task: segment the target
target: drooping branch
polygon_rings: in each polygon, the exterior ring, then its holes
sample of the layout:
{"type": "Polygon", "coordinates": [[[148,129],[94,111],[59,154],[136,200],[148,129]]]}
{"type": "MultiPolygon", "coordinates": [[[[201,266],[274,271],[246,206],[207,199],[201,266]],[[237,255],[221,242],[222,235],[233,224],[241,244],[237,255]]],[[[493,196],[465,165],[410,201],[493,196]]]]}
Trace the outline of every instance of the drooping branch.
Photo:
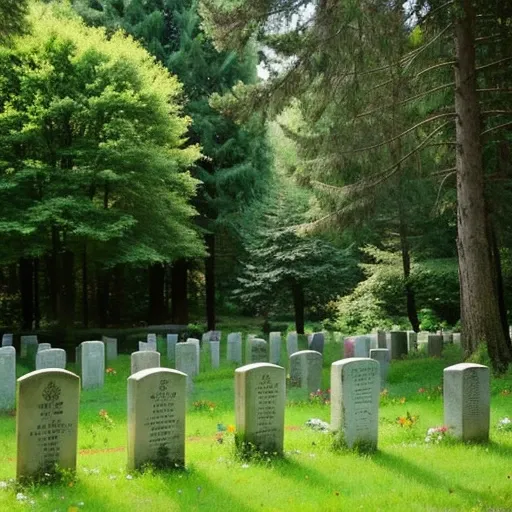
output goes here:
{"type": "Polygon", "coordinates": [[[507,57],[496,61],[494,61],[488,64],[480,66],[475,68],[477,72],[478,71],[482,71],[481,70],[489,68],[495,66],[504,62],[508,62],[508,61],[512,60],[512,57],[507,57]]]}
{"type": "Polygon", "coordinates": [[[448,61],[440,63],[437,64],[429,67],[421,71],[412,77],[415,79],[427,72],[446,66],[451,65],[455,65],[456,61],[452,60],[454,61],[448,61]]]}
{"type": "Polygon", "coordinates": [[[419,52],[414,55],[407,63],[404,68],[405,72],[409,66],[414,62],[415,58],[428,48],[439,39],[452,27],[452,23],[450,23],[433,38],[427,43],[423,45],[422,46],[419,52]]]}
{"type": "Polygon", "coordinates": [[[487,129],[481,133],[481,135],[482,137],[496,130],[497,130],[508,127],[508,126],[512,126],[512,121],[510,122],[504,123],[487,129]]]}

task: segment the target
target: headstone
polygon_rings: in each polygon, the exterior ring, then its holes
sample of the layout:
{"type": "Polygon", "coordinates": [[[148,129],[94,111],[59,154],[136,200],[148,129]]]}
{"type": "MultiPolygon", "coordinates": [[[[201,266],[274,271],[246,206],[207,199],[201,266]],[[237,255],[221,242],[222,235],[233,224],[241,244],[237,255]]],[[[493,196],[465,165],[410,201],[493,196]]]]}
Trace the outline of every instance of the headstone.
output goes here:
{"type": "Polygon", "coordinates": [[[35,361],[35,355],[37,352],[37,348],[38,342],[37,335],[28,335],[24,336],[21,336],[20,340],[20,357],[23,359],[27,358],[31,359],[32,357],[35,361]]]}
{"type": "Polygon", "coordinates": [[[210,331],[209,340],[210,342],[215,341],[221,342],[221,331],[210,331]]]}
{"type": "Polygon", "coordinates": [[[245,345],[245,360],[246,364],[252,363],[251,362],[251,350],[252,340],[256,338],[256,335],[252,334],[248,334],[246,338],[245,345]]]}
{"type": "Polygon", "coordinates": [[[311,340],[309,343],[309,350],[311,350],[319,352],[323,354],[324,344],[325,336],[324,338],[324,333],[320,332],[316,333],[313,333],[311,340]]]}
{"type": "Polygon", "coordinates": [[[104,384],[105,366],[105,350],[103,342],[99,341],[86,341],[80,344],[80,367],[81,373],[82,389],[102,388],[104,384]]]}
{"type": "Polygon", "coordinates": [[[381,348],[386,349],[387,347],[387,341],[386,332],[384,331],[377,331],[376,336],[377,334],[377,348],[381,348]]]}
{"type": "Polygon", "coordinates": [[[377,335],[376,333],[372,333],[368,335],[368,336],[370,340],[370,349],[377,349],[378,347],[378,342],[377,335]]]}
{"type": "Polygon", "coordinates": [[[155,368],[160,368],[160,353],[156,351],[150,350],[145,351],[141,351],[135,352],[131,354],[131,375],[143,370],[155,368]]]}
{"type": "Polygon", "coordinates": [[[210,350],[211,364],[212,368],[219,368],[220,364],[220,342],[211,340],[209,344],[210,346],[210,350]]]}
{"type": "Polygon", "coordinates": [[[313,334],[308,334],[306,335],[308,346],[308,348],[311,343],[313,336],[313,334]]]}
{"type": "Polygon", "coordinates": [[[363,446],[367,449],[376,449],[378,439],[378,414],[380,387],[380,373],[379,362],[368,358],[350,358],[333,362],[331,369],[331,429],[337,433],[341,442],[350,448],[356,445],[363,446]]]}
{"type": "Polygon", "coordinates": [[[198,366],[197,362],[198,358],[198,353],[196,345],[187,341],[186,343],[177,343],[176,348],[176,369],[188,375],[191,379],[198,374],[198,366]]]}
{"type": "Polygon", "coordinates": [[[81,344],[79,344],[79,345],[75,347],[75,360],[76,370],[77,374],[81,375],[81,344]]]}
{"type": "Polygon", "coordinates": [[[370,358],[378,361],[380,365],[380,381],[381,389],[384,389],[386,386],[388,371],[389,373],[390,358],[389,349],[370,349],[370,358]]]}
{"type": "Polygon", "coordinates": [[[116,360],[118,356],[118,345],[117,340],[118,339],[110,337],[104,336],[103,335],[102,340],[105,345],[106,349],[106,360],[109,361],[116,360]]]}
{"type": "Polygon", "coordinates": [[[407,333],[403,331],[390,331],[390,343],[391,359],[400,359],[408,354],[408,346],[407,333]]]}
{"type": "Polygon", "coordinates": [[[12,346],[0,347],[0,411],[9,411],[15,409],[16,385],[16,349],[12,346]]]}
{"type": "Polygon", "coordinates": [[[228,334],[227,343],[227,360],[233,362],[237,364],[242,364],[242,335],[240,332],[228,334]]]}
{"type": "Polygon", "coordinates": [[[175,349],[178,339],[178,335],[176,334],[167,334],[166,340],[167,342],[167,356],[168,360],[175,361],[175,349]]]}
{"type": "Polygon", "coordinates": [[[459,345],[461,344],[461,334],[459,333],[453,333],[453,343],[459,345]]]}
{"type": "Polygon", "coordinates": [[[449,332],[444,332],[442,333],[443,339],[443,343],[446,344],[453,344],[453,333],[449,332]]]}
{"type": "Polygon", "coordinates": [[[418,350],[418,335],[416,332],[412,331],[408,331],[407,334],[407,338],[408,352],[414,352],[418,350]]]}
{"type": "Polygon", "coordinates": [[[139,344],[139,351],[156,351],[156,345],[153,343],[139,341],[138,346],[139,344]]]}
{"type": "MultiPolygon", "coordinates": [[[[128,443],[127,450],[129,470],[140,469],[145,463],[152,463],[158,468],[166,468],[183,467],[185,462],[185,420],[186,386],[187,376],[182,372],[165,368],[153,368],[140,371],[128,377],[128,443]]],[[[154,353],[144,352],[145,355],[154,353]]]]}
{"type": "Polygon", "coordinates": [[[37,351],[38,353],[42,351],[51,349],[52,348],[50,343],[39,343],[37,347],[37,351]]]}
{"type": "Polygon", "coordinates": [[[270,332],[269,337],[269,362],[276,365],[280,364],[281,352],[281,332],[270,332]]]}
{"type": "Polygon", "coordinates": [[[249,359],[250,363],[264,362],[268,362],[268,345],[266,341],[258,338],[254,338],[249,341],[250,348],[249,359]]]}
{"type": "Polygon", "coordinates": [[[18,379],[18,402],[16,419],[17,423],[17,479],[23,479],[53,472],[56,464],[62,470],[76,471],[77,439],[80,386],[80,380],[77,375],[62,369],[47,369],[29,373],[18,379]]]}
{"type": "Polygon", "coordinates": [[[36,370],[51,369],[49,368],[65,369],[66,365],[66,354],[65,350],[56,348],[39,351],[36,356],[36,370]]]}
{"type": "Polygon", "coordinates": [[[369,336],[354,336],[345,338],[344,343],[344,358],[355,357],[363,357],[367,358],[369,356],[370,344],[370,340],[369,336]]]}
{"type": "Polygon", "coordinates": [[[147,344],[149,348],[149,350],[152,350],[157,351],[157,338],[156,334],[152,333],[148,333],[150,334],[147,334],[147,344]]]}
{"type": "Polygon", "coordinates": [[[480,364],[462,363],[445,368],[443,374],[444,384],[443,388],[444,402],[444,424],[451,429],[455,436],[465,441],[487,441],[489,437],[490,413],[490,375],[489,368],[480,364]]]}
{"type": "Polygon", "coordinates": [[[200,342],[198,339],[192,338],[188,338],[185,342],[193,344],[196,348],[196,374],[200,374],[200,364],[201,358],[200,353],[201,347],[200,342]]]}
{"type": "Polygon", "coordinates": [[[427,342],[427,352],[429,357],[441,357],[443,348],[443,339],[442,335],[428,335],[427,342]]]}
{"type": "Polygon", "coordinates": [[[7,333],[2,335],[2,347],[11,346],[13,345],[13,334],[7,333]]]}
{"type": "Polygon", "coordinates": [[[315,392],[321,389],[322,379],[322,367],[323,357],[321,353],[309,350],[305,350],[296,352],[290,356],[290,384],[295,387],[299,387],[307,391],[308,393],[315,392]]]}
{"type": "Polygon", "coordinates": [[[287,336],[286,344],[288,359],[293,354],[299,350],[298,347],[298,337],[296,332],[289,332],[287,336]]]}
{"type": "Polygon", "coordinates": [[[283,452],[284,430],[284,416],[286,396],[285,383],[285,371],[282,367],[268,363],[254,363],[235,369],[235,407],[237,435],[236,439],[237,447],[242,452],[250,446],[257,450],[271,454],[283,452]]]}

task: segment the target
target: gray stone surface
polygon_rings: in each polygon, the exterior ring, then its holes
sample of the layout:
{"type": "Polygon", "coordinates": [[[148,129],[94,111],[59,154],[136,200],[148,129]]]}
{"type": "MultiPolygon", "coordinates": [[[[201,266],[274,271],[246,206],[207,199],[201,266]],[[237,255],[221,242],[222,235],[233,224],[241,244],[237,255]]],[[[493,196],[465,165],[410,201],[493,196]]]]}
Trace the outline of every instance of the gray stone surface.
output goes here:
{"type": "Polygon", "coordinates": [[[155,368],[160,368],[160,353],[156,351],[150,350],[145,351],[141,351],[135,352],[131,354],[131,375],[143,370],[155,368]]]}
{"type": "Polygon", "coordinates": [[[418,335],[416,332],[412,331],[407,331],[407,338],[408,352],[413,352],[418,350],[418,335]]]}
{"type": "Polygon", "coordinates": [[[146,463],[151,463],[160,468],[182,467],[185,463],[185,424],[186,386],[187,376],[182,372],[165,368],[153,368],[137,372],[128,378],[128,442],[127,451],[128,461],[127,465],[129,470],[138,469],[146,463]]]}
{"type": "Polygon", "coordinates": [[[270,332],[269,337],[269,362],[273,364],[279,365],[281,357],[281,332],[270,332]]]}
{"type": "Polygon", "coordinates": [[[227,341],[227,360],[233,362],[237,364],[242,364],[242,334],[239,332],[228,334],[227,341]]]}
{"type": "Polygon", "coordinates": [[[195,377],[198,373],[198,352],[196,344],[187,341],[186,343],[177,343],[176,348],[176,369],[186,374],[191,378],[195,377]]]}
{"type": "Polygon", "coordinates": [[[403,331],[390,331],[390,339],[391,359],[401,359],[408,354],[408,344],[407,333],[403,331]]]}
{"type": "Polygon", "coordinates": [[[444,417],[444,424],[451,429],[452,434],[465,441],[487,441],[489,437],[490,413],[490,372],[488,367],[478,364],[462,363],[445,368],[443,373],[444,417]]]}
{"type": "Polygon", "coordinates": [[[461,344],[461,334],[459,333],[453,333],[453,343],[459,345],[461,344]]]}
{"type": "Polygon", "coordinates": [[[80,395],[80,380],[77,375],[62,369],[47,369],[29,373],[18,379],[17,432],[17,479],[29,478],[43,472],[53,473],[56,463],[61,469],[76,471],[78,418],[80,395]]]}
{"type": "Polygon", "coordinates": [[[80,365],[82,389],[102,388],[104,384],[105,370],[105,350],[103,342],[99,341],[86,341],[80,344],[80,365]]]}
{"type": "Polygon", "coordinates": [[[268,363],[254,363],[235,369],[235,404],[236,426],[237,435],[236,439],[238,450],[244,450],[249,442],[254,448],[263,452],[282,454],[284,437],[284,417],[286,396],[285,383],[285,369],[279,366],[268,363]]]}
{"type": "Polygon", "coordinates": [[[430,334],[427,338],[427,353],[429,357],[441,357],[443,349],[443,339],[442,335],[436,335],[430,334]]]}
{"type": "Polygon", "coordinates": [[[269,355],[268,354],[268,345],[266,341],[262,339],[256,338],[252,338],[249,342],[250,351],[249,354],[249,358],[250,364],[260,362],[268,362],[269,355]]]}
{"type": "Polygon", "coordinates": [[[215,369],[220,367],[220,341],[216,341],[210,340],[209,344],[210,348],[211,367],[215,369]]]}
{"type": "Polygon", "coordinates": [[[37,351],[38,353],[42,351],[51,349],[52,348],[50,343],[39,343],[37,347],[37,351]]]}
{"type": "Polygon", "coordinates": [[[339,438],[341,442],[351,448],[355,445],[361,444],[368,448],[376,448],[378,440],[378,416],[380,385],[380,367],[379,362],[368,358],[351,358],[337,361],[332,364],[331,371],[331,428],[339,438]]]}
{"type": "Polygon", "coordinates": [[[386,385],[390,362],[390,355],[388,349],[370,349],[370,358],[378,361],[380,365],[380,379],[381,389],[385,389],[386,385]]]}
{"type": "Polygon", "coordinates": [[[246,364],[252,363],[251,362],[251,348],[252,340],[258,337],[254,334],[250,334],[246,336],[245,345],[245,360],[246,364]]]}
{"type": "Polygon", "coordinates": [[[323,332],[319,332],[317,333],[313,333],[311,340],[308,345],[309,350],[311,350],[319,352],[323,354],[324,347],[325,337],[323,332]]]}
{"type": "Polygon", "coordinates": [[[303,389],[308,393],[315,392],[321,388],[322,382],[322,367],[323,357],[321,353],[309,350],[305,350],[296,352],[290,356],[290,386],[299,387],[303,389]]]}
{"type": "Polygon", "coordinates": [[[38,342],[37,335],[25,335],[20,337],[20,357],[23,359],[32,357],[35,361],[35,355],[37,352],[37,348],[38,342]]]}
{"type": "Polygon", "coordinates": [[[377,331],[376,336],[377,334],[377,348],[384,348],[384,349],[388,348],[387,345],[387,339],[386,332],[384,331],[377,331]]]}
{"type": "Polygon", "coordinates": [[[147,339],[146,341],[149,348],[149,350],[157,351],[158,350],[157,341],[157,335],[153,333],[149,333],[148,335],[147,333],[147,339]]]}
{"type": "Polygon", "coordinates": [[[105,345],[106,351],[106,361],[112,361],[117,359],[118,355],[118,343],[116,338],[108,337],[103,335],[102,340],[105,345]]]}
{"type": "Polygon", "coordinates": [[[295,331],[293,332],[289,332],[287,335],[286,344],[288,359],[294,353],[299,351],[298,344],[298,337],[296,332],[295,331]]]}
{"type": "Polygon", "coordinates": [[[2,335],[2,347],[11,346],[13,345],[13,334],[9,333],[7,333],[2,335]]]}
{"type": "Polygon", "coordinates": [[[0,411],[9,411],[15,409],[16,393],[16,349],[12,346],[0,347],[0,411]]]}
{"type": "Polygon", "coordinates": [[[65,350],[56,348],[52,348],[40,351],[36,354],[36,370],[48,369],[53,368],[61,369],[65,369],[66,365],[66,354],[65,350]]]}
{"type": "Polygon", "coordinates": [[[453,342],[453,333],[451,332],[444,332],[442,333],[443,339],[443,343],[446,344],[452,344],[453,342]]]}
{"type": "Polygon", "coordinates": [[[178,334],[167,334],[166,340],[167,346],[167,359],[171,361],[175,362],[175,351],[176,345],[178,341],[178,334]]]}
{"type": "Polygon", "coordinates": [[[199,340],[195,338],[187,338],[186,342],[194,345],[196,349],[196,374],[199,374],[200,372],[201,352],[200,354],[201,349],[201,345],[199,340]]]}
{"type": "Polygon", "coordinates": [[[366,335],[360,336],[353,336],[345,338],[344,343],[344,358],[355,357],[363,357],[367,358],[369,355],[370,346],[371,342],[370,337],[366,335]]]}

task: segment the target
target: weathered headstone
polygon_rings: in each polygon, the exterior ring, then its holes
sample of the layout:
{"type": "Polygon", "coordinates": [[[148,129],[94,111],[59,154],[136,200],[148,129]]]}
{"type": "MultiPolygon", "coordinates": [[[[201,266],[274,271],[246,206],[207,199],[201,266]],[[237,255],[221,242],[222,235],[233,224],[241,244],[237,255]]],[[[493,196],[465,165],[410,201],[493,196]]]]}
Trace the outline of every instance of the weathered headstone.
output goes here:
{"type": "Polygon", "coordinates": [[[198,339],[194,338],[187,338],[186,342],[194,345],[196,349],[196,374],[200,374],[200,370],[201,352],[200,354],[201,347],[200,342],[198,339]]]}
{"type": "Polygon", "coordinates": [[[376,449],[378,439],[378,414],[380,387],[380,373],[379,362],[368,358],[351,358],[337,361],[332,364],[331,371],[331,427],[339,437],[340,442],[351,448],[356,445],[362,446],[366,449],[376,449]]]}
{"type": "Polygon", "coordinates": [[[245,360],[246,364],[252,363],[251,362],[251,348],[252,340],[256,338],[257,336],[253,334],[249,334],[246,338],[245,345],[245,360]]]}
{"type": "Polygon", "coordinates": [[[82,389],[102,388],[104,384],[105,366],[105,350],[103,342],[99,341],[86,341],[80,344],[80,366],[82,385],[82,389]]]}
{"type": "Polygon", "coordinates": [[[117,340],[118,339],[110,337],[104,336],[103,335],[102,340],[105,345],[106,351],[106,360],[109,361],[116,360],[118,356],[118,345],[117,340]]]}
{"type": "Polygon", "coordinates": [[[209,344],[210,346],[210,350],[211,364],[212,368],[218,368],[220,365],[220,342],[211,340],[209,344]]]}
{"type": "Polygon", "coordinates": [[[445,368],[443,373],[444,417],[444,424],[451,429],[455,436],[465,441],[487,441],[489,437],[490,413],[490,375],[489,368],[483,365],[467,363],[462,363],[445,368]]]}
{"type": "Polygon", "coordinates": [[[434,335],[430,334],[432,335],[428,335],[427,342],[427,352],[429,357],[441,357],[443,349],[443,339],[442,335],[434,335]]]}
{"type": "Polygon", "coordinates": [[[363,357],[367,358],[369,356],[370,344],[370,337],[365,335],[363,336],[354,336],[345,338],[344,343],[344,358],[355,357],[363,357]]]}
{"type": "Polygon", "coordinates": [[[381,348],[386,349],[387,347],[387,341],[386,332],[384,331],[377,331],[376,335],[377,337],[377,348],[381,348]]]}
{"type": "Polygon", "coordinates": [[[2,347],[12,346],[13,344],[13,334],[9,333],[7,333],[2,335],[2,347]]]}
{"type": "Polygon", "coordinates": [[[370,349],[377,349],[378,347],[378,342],[377,333],[370,333],[372,334],[368,334],[368,336],[370,340],[370,349]]]}
{"type": "Polygon", "coordinates": [[[37,335],[24,335],[26,336],[21,336],[20,341],[20,357],[23,359],[27,358],[35,360],[35,355],[37,351],[38,342],[37,335]]]}
{"type": "Polygon", "coordinates": [[[153,368],[140,371],[128,377],[128,443],[127,450],[129,470],[140,469],[145,463],[151,463],[160,468],[184,467],[185,461],[185,420],[186,386],[187,376],[182,372],[165,368],[153,368]]]}
{"type": "Polygon", "coordinates": [[[16,386],[16,349],[12,346],[0,347],[0,411],[8,411],[15,408],[16,386]]]}
{"type": "Polygon", "coordinates": [[[299,350],[298,347],[298,338],[297,333],[294,331],[288,333],[286,341],[286,345],[288,358],[293,354],[299,350]]]}
{"type": "Polygon", "coordinates": [[[273,364],[279,365],[281,356],[281,332],[270,332],[269,337],[269,362],[273,364]]]}
{"type": "Polygon", "coordinates": [[[253,338],[249,341],[250,351],[249,356],[249,360],[251,363],[264,362],[268,362],[268,345],[266,341],[262,339],[257,338],[253,338]]]}
{"type": "Polygon", "coordinates": [[[175,348],[178,341],[178,334],[167,334],[166,340],[167,344],[167,359],[175,362],[175,348]]]}
{"type": "Polygon", "coordinates": [[[453,342],[453,333],[449,332],[444,332],[442,333],[443,339],[443,343],[446,344],[452,344],[453,342]]]}
{"type": "Polygon", "coordinates": [[[414,352],[418,350],[418,335],[416,332],[412,331],[407,331],[407,337],[408,353],[410,352],[414,352]]]}
{"type": "Polygon", "coordinates": [[[76,471],[78,416],[79,408],[80,380],[77,375],[62,369],[47,369],[29,373],[18,380],[17,433],[17,479],[23,479],[53,472],[56,464],[62,470],[76,471]]]}
{"type": "Polygon", "coordinates": [[[198,373],[198,353],[197,349],[196,344],[188,342],[184,343],[177,343],[176,348],[176,369],[186,374],[191,378],[195,377],[198,373]]]}
{"type": "Polygon", "coordinates": [[[308,393],[315,392],[321,389],[322,379],[322,367],[323,357],[321,353],[309,350],[305,350],[296,352],[290,356],[290,384],[295,387],[299,387],[307,391],[308,393]]]}
{"type": "Polygon", "coordinates": [[[143,370],[155,368],[160,368],[160,353],[156,351],[150,350],[145,351],[141,351],[135,352],[131,354],[131,375],[143,370]]]}
{"type": "Polygon", "coordinates": [[[453,343],[459,345],[461,344],[461,334],[459,333],[453,333],[453,343]]]}
{"type": "Polygon", "coordinates": [[[152,333],[148,333],[150,334],[147,334],[147,344],[149,348],[149,350],[152,350],[157,351],[157,338],[156,334],[152,333]]]}
{"type": "Polygon", "coordinates": [[[227,360],[238,364],[242,364],[242,334],[239,332],[228,334],[227,341],[227,360]]]}
{"type": "Polygon", "coordinates": [[[389,349],[370,349],[370,358],[378,361],[380,365],[380,379],[381,387],[383,390],[386,386],[388,371],[389,373],[390,358],[389,349]]]}
{"type": "Polygon", "coordinates": [[[221,331],[210,331],[209,340],[210,342],[215,341],[221,342],[221,331]]]}
{"type": "Polygon", "coordinates": [[[283,450],[284,432],[284,416],[286,396],[285,385],[285,371],[282,367],[268,363],[254,363],[235,369],[235,407],[237,435],[236,439],[237,447],[242,452],[249,447],[264,452],[281,454],[283,450]]]}
{"type": "Polygon", "coordinates": [[[325,337],[323,332],[318,332],[313,334],[309,343],[309,350],[311,350],[319,352],[323,354],[324,344],[325,337]]]}
{"type": "Polygon", "coordinates": [[[42,352],[40,351],[48,350],[52,348],[50,343],[39,343],[37,347],[37,353],[42,352]]]}
{"type": "Polygon", "coordinates": [[[408,354],[408,346],[407,333],[403,331],[390,331],[390,343],[391,359],[400,359],[408,354]]]}
{"type": "Polygon", "coordinates": [[[52,348],[40,351],[36,354],[36,370],[48,369],[53,368],[61,369],[65,369],[66,365],[66,354],[65,350],[56,348],[52,348]]]}

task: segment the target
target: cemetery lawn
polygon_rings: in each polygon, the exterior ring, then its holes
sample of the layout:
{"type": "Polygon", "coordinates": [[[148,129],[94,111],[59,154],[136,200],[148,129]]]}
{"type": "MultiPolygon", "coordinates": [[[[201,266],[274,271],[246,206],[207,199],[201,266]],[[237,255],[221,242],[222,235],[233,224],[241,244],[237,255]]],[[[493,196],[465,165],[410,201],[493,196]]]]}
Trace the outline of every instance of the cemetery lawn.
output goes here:
{"type": "MultiPolygon", "coordinates": [[[[234,368],[225,364],[218,370],[204,370],[196,380],[194,393],[187,406],[186,469],[162,473],[150,468],[141,473],[127,473],[126,468],[126,382],[130,366],[129,355],[123,355],[109,364],[104,389],[81,393],[78,467],[76,478],[49,485],[15,487],[15,417],[8,415],[0,416],[0,511],[17,510],[74,512],[83,511],[107,512],[118,511],[305,511],[381,510],[398,511],[491,510],[512,511],[512,431],[498,429],[498,420],[512,416],[512,375],[492,380],[491,419],[491,440],[487,445],[469,445],[447,440],[425,442],[427,428],[443,425],[443,406],[440,388],[443,368],[461,361],[458,347],[450,346],[442,359],[415,358],[391,364],[388,389],[381,394],[378,451],[368,455],[332,450],[332,435],[307,428],[304,423],[312,418],[330,421],[330,406],[325,402],[326,393],[309,400],[296,389],[289,392],[286,410],[285,455],[281,460],[264,453],[259,460],[241,461],[234,454],[234,368]]],[[[329,389],[330,363],[339,358],[340,346],[330,340],[325,347],[323,390],[329,389]]],[[[223,335],[221,361],[225,360],[225,339],[223,335]]],[[[18,375],[26,373],[28,369],[18,366],[18,375]]],[[[163,354],[162,365],[169,365],[163,354]]]]}

